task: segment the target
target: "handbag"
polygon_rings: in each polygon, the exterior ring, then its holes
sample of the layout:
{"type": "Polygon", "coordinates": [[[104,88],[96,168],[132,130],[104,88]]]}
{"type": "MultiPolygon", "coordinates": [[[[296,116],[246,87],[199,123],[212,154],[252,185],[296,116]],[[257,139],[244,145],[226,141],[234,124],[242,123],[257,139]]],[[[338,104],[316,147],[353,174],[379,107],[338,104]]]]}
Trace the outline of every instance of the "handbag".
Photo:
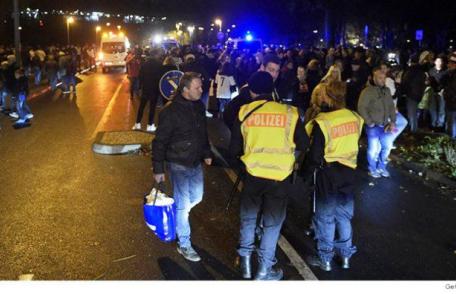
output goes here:
{"type": "Polygon", "coordinates": [[[146,224],[162,242],[173,242],[176,238],[176,207],[174,199],[168,196],[159,190],[160,183],[154,186],[149,194],[145,195],[143,209],[146,224]]]}

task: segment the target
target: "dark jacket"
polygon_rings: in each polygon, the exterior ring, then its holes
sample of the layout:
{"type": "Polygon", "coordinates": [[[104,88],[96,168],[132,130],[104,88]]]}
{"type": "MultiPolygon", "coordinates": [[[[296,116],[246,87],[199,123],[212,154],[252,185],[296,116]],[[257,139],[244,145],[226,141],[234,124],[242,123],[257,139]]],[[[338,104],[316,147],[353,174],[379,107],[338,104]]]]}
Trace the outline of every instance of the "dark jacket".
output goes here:
{"type": "Polygon", "coordinates": [[[239,94],[226,105],[223,114],[223,119],[228,128],[231,130],[234,124],[234,123],[238,116],[240,108],[244,105],[249,103],[253,101],[252,100],[250,96],[250,90],[247,84],[240,89],[240,90],[239,94]]]}
{"type": "Polygon", "coordinates": [[[21,76],[16,82],[14,91],[14,95],[16,95],[16,96],[21,93],[25,93],[28,97],[29,93],[29,81],[27,77],[28,76],[21,76]]]}
{"type": "Polygon", "coordinates": [[[165,161],[175,163],[189,167],[195,167],[200,164],[203,159],[212,157],[208,138],[206,117],[204,104],[200,101],[191,101],[187,100],[178,94],[173,100],[166,105],[160,113],[158,127],[156,131],[156,135],[152,143],[152,156],[153,170],[155,174],[164,173],[164,165],[165,161]]]}
{"type": "Polygon", "coordinates": [[[139,77],[140,88],[142,89],[144,95],[157,95],[159,87],[159,82],[162,76],[163,72],[162,65],[159,60],[154,58],[150,58],[145,61],[140,68],[139,77]]]}
{"type": "Polygon", "coordinates": [[[447,110],[452,111],[456,111],[456,70],[448,70],[446,74],[442,77],[441,81],[443,89],[443,96],[445,100],[445,106],[447,110]]]}
{"type": "Polygon", "coordinates": [[[16,87],[16,83],[17,81],[15,78],[15,72],[17,69],[18,68],[16,63],[11,63],[6,69],[4,73],[5,75],[5,84],[6,88],[10,91],[14,91],[16,87]]]}
{"type": "Polygon", "coordinates": [[[402,93],[409,99],[413,100],[417,102],[421,101],[425,88],[425,78],[426,80],[425,72],[420,65],[413,65],[408,69],[406,70],[402,79],[401,88],[402,93]]]}

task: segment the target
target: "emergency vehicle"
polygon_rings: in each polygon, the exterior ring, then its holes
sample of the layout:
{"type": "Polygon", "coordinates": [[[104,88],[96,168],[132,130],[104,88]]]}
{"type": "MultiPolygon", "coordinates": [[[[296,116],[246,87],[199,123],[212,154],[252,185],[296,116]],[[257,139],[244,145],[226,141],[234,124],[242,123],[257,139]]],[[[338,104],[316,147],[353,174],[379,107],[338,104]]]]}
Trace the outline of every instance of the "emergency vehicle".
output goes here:
{"type": "Polygon", "coordinates": [[[130,43],[128,39],[123,32],[115,34],[111,32],[107,33],[103,33],[101,40],[100,46],[100,50],[98,54],[98,60],[102,68],[102,72],[104,73],[108,72],[111,68],[126,68],[126,62],[127,52],[130,47],[130,43]]]}

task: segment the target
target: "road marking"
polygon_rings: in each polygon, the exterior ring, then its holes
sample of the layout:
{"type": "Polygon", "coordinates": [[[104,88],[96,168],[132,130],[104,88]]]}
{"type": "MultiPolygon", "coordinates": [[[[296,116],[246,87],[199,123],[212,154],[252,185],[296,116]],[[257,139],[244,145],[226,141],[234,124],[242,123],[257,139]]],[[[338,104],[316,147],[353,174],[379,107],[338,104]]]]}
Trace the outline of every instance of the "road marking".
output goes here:
{"type": "MultiPolygon", "coordinates": [[[[297,270],[304,280],[319,280],[314,274],[310,268],[283,235],[281,233],[278,243],[279,246],[282,250],[287,256],[293,265],[297,270]]],[[[233,170],[228,168],[224,168],[225,173],[227,174],[230,180],[234,183],[236,180],[237,176],[233,170]]],[[[228,164],[221,154],[214,145],[211,144],[211,149],[215,155],[217,157],[222,160],[224,164],[228,164]]],[[[237,187],[239,192],[241,189],[242,185],[241,184],[237,187]]]]}
{"type": "Polygon", "coordinates": [[[18,280],[23,281],[32,281],[34,277],[34,274],[22,274],[24,275],[20,275],[18,278],[18,280]]]}
{"type": "Polygon", "coordinates": [[[94,140],[97,134],[105,124],[107,121],[111,116],[112,111],[115,104],[118,96],[123,85],[125,80],[126,80],[127,76],[125,76],[120,83],[110,101],[104,113],[97,126],[89,139],[94,140]]]}

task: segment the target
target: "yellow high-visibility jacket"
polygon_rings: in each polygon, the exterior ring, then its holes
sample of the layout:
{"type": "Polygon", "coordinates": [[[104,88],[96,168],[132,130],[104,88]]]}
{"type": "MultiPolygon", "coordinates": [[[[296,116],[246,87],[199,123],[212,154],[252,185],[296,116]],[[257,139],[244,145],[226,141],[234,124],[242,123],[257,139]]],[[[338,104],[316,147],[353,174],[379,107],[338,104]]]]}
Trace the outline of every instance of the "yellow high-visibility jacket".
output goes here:
{"type": "Polygon", "coordinates": [[[254,109],[259,105],[265,103],[265,100],[259,100],[246,105],[242,106],[239,113],[239,120],[242,122],[241,127],[241,131],[244,141],[244,154],[241,158],[249,174],[256,177],[279,181],[283,181],[292,173],[295,160],[294,153],[296,146],[294,142],[294,134],[299,116],[297,108],[293,106],[282,104],[272,101],[268,102],[256,110],[244,121],[244,118],[254,109]]]}
{"type": "Polygon", "coordinates": [[[347,109],[342,109],[330,112],[321,112],[311,121],[306,126],[306,132],[310,137],[315,123],[318,124],[325,138],[325,152],[324,157],[327,163],[338,162],[353,169],[357,168],[357,157],[359,149],[358,142],[361,135],[362,127],[364,121],[360,115],[347,109]]]}

